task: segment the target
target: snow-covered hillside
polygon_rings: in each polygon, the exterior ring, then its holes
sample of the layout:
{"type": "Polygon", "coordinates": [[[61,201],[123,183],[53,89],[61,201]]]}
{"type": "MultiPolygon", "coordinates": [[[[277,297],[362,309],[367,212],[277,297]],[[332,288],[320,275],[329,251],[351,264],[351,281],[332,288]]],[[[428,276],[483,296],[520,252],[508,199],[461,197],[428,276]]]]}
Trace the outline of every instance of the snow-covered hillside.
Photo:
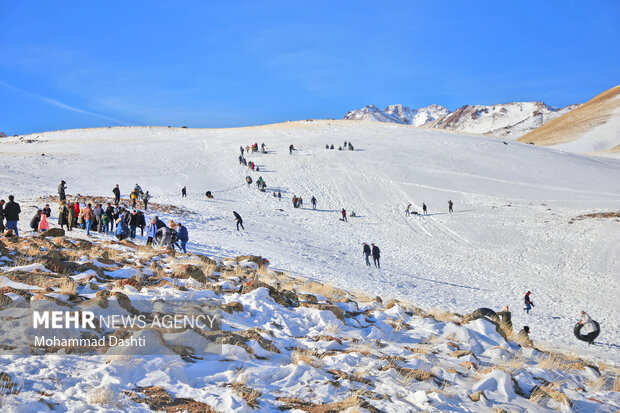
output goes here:
{"type": "Polygon", "coordinates": [[[467,133],[498,136],[505,136],[515,139],[570,111],[580,105],[573,105],[560,109],[549,106],[541,102],[514,102],[505,104],[489,105],[466,105],[453,112],[439,105],[432,105],[422,108],[414,109],[401,105],[391,105],[382,111],[374,105],[370,105],[365,108],[348,112],[345,116],[344,120],[360,120],[396,123],[457,131],[467,133]]]}
{"type": "Polygon", "coordinates": [[[197,213],[185,222],[190,232],[190,250],[226,257],[252,253],[270,258],[273,267],[366,293],[405,299],[423,308],[443,308],[462,313],[481,307],[500,308],[511,305],[515,327],[530,325],[534,342],[616,362],[620,361],[617,345],[620,338],[618,296],[620,225],[615,219],[570,220],[581,214],[617,210],[620,199],[620,161],[569,154],[531,145],[392,124],[342,121],[313,121],[224,130],[199,130],[156,127],[103,128],[52,132],[0,140],[0,179],[4,199],[11,192],[22,205],[21,230],[25,230],[39,195],[54,194],[61,179],[67,180],[69,194],[109,195],[118,182],[125,197],[136,182],[155,197],[152,201],[183,206],[197,213]],[[572,328],[583,308],[604,328],[597,345],[590,347],[574,339],[572,328]],[[238,164],[239,146],[264,141],[270,153],[247,156],[262,169],[257,174],[238,164]],[[381,270],[364,266],[361,242],[375,242],[382,250],[381,270]],[[265,178],[267,194],[245,183],[245,175],[265,178]],[[522,311],[523,294],[531,289],[536,307],[529,315],[522,311]],[[428,216],[403,216],[408,202],[420,213],[422,202],[430,208],[428,216]],[[236,210],[244,217],[247,232],[236,232],[231,211],[236,210]],[[344,140],[353,142],[356,151],[325,150],[325,144],[340,145],[344,140]],[[305,209],[294,209],[290,201],[294,194],[305,198],[305,209]],[[338,220],[343,207],[357,215],[344,222],[338,220]],[[318,198],[318,210],[308,208],[311,196],[318,198]],[[454,202],[455,213],[447,214],[448,199],[454,202]],[[180,190],[186,184],[189,198],[181,199],[180,190]],[[272,197],[271,190],[281,191],[283,200],[272,197]],[[290,143],[297,149],[292,156],[287,152],[290,143]],[[214,199],[205,199],[204,192],[213,191],[214,199]]]}
{"type": "Polygon", "coordinates": [[[597,152],[612,156],[620,153],[620,84],[598,95],[575,110],[560,117],[538,129],[520,138],[522,142],[531,142],[537,145],[551,146],[557,149],[573,152],[592,153],[597,152]]]}

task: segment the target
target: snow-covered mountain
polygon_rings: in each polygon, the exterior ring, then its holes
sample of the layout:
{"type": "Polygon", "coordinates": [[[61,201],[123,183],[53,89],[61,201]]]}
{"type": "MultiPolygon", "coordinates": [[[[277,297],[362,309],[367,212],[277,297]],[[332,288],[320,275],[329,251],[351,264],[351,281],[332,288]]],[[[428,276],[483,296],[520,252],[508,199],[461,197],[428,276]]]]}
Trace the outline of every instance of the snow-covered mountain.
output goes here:
{"type": "Polygon", "coordinates": [[[388,106],[383,112],[392,116],[401,121],[401,123],[408,124],[415,126],[422,126],[434,120],[448,115],[450,111],[444,107],[437,105],[432,105],[417,109],[412,109],[400,104],[388,106]]]}
{"type": "Polygon", "coordinates": [[[387,106],[382,112],[378,107],[371,105],[347,113],[343,119],[350,120],[360,120],[396,123],[450,130],[486,135],[503,136],[509,136],[515,139],[570,111],[580,105],[573,105],[560,109],[547,105],[542,102],[511,102],[511,103],[492,105],[466,105],[453,112],[439,105],[432,105],[417,109],[413,109],[400,104],[387,106]]]}

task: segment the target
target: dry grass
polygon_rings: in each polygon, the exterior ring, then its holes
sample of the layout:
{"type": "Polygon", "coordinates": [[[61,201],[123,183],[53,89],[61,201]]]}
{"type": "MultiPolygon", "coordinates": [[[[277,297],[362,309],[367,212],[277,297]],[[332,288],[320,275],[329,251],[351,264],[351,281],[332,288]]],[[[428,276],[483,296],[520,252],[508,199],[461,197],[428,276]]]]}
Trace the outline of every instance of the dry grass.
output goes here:
{"type": "Polygon", "coordinates": [[[529,400],[535,404],[539,404],[542,402],[546,402],[551,399],[555,400],[557,402],[566,406],[572,406],[572,402],[570,400],[563,392],[559,390],[561,387],[561,383],[557,382],[551,382],[540,386],[536,386],[533,390],[530,396],[529,400]]]}
{"type": "Polygon", "coordinates": [[[319,368],[323,365],[323,361],[321,359],[321,354],[315,350],[299,348],[291,351],[291,360],[293,364],[298,364],[301,362],[310,365],[314,367],[319,368]]]}
{"type": "Polygon", "coordinates": [[[461,323],[461,317],[454,313],[441,309],[434,308],[426,312],[433,318],[438,321],[446,322],[450,322],[461,323]]]}
{"type": "Polygon", "coordinates": [[[60,291],[61,294],[68,295],[75,295],[77,292],[77,284],[74,280],[69,277],[66,277],[61,280],[59,285],[60,291]]]}

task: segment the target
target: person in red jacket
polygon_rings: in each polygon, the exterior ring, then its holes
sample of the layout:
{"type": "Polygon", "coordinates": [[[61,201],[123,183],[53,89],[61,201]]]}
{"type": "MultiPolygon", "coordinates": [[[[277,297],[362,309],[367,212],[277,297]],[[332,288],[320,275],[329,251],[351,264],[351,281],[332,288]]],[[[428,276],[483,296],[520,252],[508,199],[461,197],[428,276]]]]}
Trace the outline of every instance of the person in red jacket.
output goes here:
{"type": "Polygon", "coordinates": [[[343,207],[341,211],[342,216],[342,220],[345,221],[347,221],[347,216],[346,211],[343,207]]]}

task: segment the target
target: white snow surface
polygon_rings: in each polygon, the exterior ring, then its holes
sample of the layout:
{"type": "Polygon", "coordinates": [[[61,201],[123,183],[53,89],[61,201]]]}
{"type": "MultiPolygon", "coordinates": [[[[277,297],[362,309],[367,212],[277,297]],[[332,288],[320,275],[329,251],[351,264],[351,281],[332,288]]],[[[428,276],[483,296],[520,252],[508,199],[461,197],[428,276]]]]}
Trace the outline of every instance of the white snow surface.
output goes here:
{"type": "MultiPolygon", "coordinates": [[[[0,142],[0,179],[4,199],[12,192],[23,208],[20,229],[25,232],[37,197],[55,193],[61,178],[68,182],[67,194],[109,195],[117,182],[125,199],[136,182],[153,195],[153,202],[182,206],[195,213],[185,217],[165,216],[182,222],[189,229],[189,250],[219,258],[254,253],[269,258],[272,268],[374,295],[404,299],[426,309],[440,308],[463,313],[482,307],[512,307],[515,329],[528,324],[535,343],[617,363],[620,359],[618,344],[620,337],[618,296],[620,225],[615,219],[570,220],[579,214],[619,210],[620,192],[620,161],[560,152],[552,149],[482,137],[389,124],[340,121],[306,121],[247,128],[208,130],[155,127],[133,127],[68,130],[4,139],[0,142]],[[573,338],[572,329],[582,309],[603,326],[597,345],[589,346],[573,338]],[[262,169],[258,174],[238,165],[239,145],[265,142],[270,153],[246,156],[262,169]],[[381,270],[364,266],[361,242],[375,242],[382,252],[381,270]],[[265,178],[267,194],[245,183],[245,175],[265,178]],[[419,213],[423,202],[429,207],[429,215],[404,217],[405,206],[410,202],[419,213]],[[529,315],[523,312],[523,294],[530,289],[536,306],[529,315]],[[353,142],[356,151],[324,150],[325,144],[340,145],[344,140],[353,142]],[[306,199],[304,209],[293,209],[290,199],[295,194],[306,199]],[[242,215],[246,231],[236,231],[232,210],[242,215]],[[339,220],[342,207],[357,214],[346,223],[339,220]],[[309,209],[312,195],[318,199],[318,210],[309,209]],[[447,214],[447,200],[453,200],[455,213],[447,214]],[[181,199],[180,188],[187,185],[189,196],[181,199]],[[281,201],[271,195],[272,189],[283,192],[281,201]],[[297,149],[292,156],[287,151],[291,142],[297,149]],[[208,189],[215,194],[212,200],[203,195],[208,189]]],[[[51,224],[58,214],[54,207],[51,224]]]]}

